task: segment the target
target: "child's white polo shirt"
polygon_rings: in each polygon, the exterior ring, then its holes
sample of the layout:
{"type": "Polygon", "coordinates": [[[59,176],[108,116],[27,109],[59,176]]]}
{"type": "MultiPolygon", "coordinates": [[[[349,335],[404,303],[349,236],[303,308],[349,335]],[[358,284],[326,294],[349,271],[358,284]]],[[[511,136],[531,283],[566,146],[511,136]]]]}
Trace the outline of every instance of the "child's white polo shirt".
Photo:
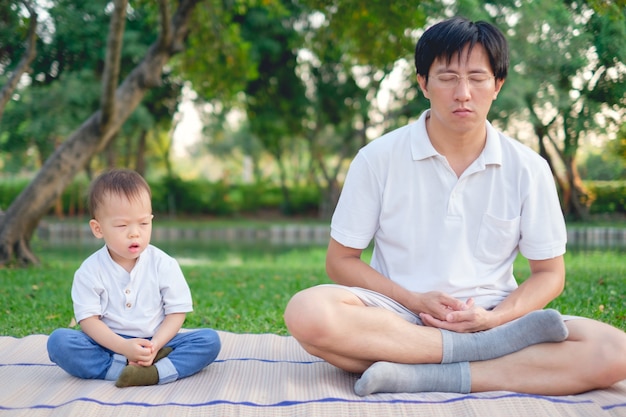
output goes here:
{"type": "Polygon", "coordinates": [[[112,260],[106,245],[86,259],[75,273],[72,289],[75,317],[78,322],[92,316],[99,316],[108,327],[116,333],[134,337],[152,337],[167,314],[191,312],[193,308],[190,289],[176,260],[156,247],[149,245],[139,258],[130,273],[112,260]]]}

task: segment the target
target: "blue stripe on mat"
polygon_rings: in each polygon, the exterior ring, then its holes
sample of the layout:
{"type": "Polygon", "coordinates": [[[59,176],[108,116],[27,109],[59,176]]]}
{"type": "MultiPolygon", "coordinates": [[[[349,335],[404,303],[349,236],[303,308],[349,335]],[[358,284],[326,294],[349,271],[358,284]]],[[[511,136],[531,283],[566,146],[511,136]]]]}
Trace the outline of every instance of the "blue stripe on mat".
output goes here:
{"type": "MultiPolygon", "coordinates": [[[[318,360],[305,361],[287,360],[260,359],[258,358],[227,358],[225,359],[217,359],[212,363],[223,363],[235,361],[254,361],[266,363],[277,363],[300,364],[305,365],[321,363],[326,362],[320,359],[318,360]]],[[[10,363],[4,364],[0,363],[0,367],[19,366],[42,366],[47,367],[58,366],[55,364],[29,363],[10,363]]]]}
{"type": "Polygon", "coordinates": [[[616,408],[620,408],[622,407],[626,408],[626,401],[625,403],[621,403],[610,405],[602,406],[602,409],[607,410],[611,410],[616,408]]]}
{"type": "MultiPolygon", "coordinates": [[[[283,407],[287,407],[306,404],[321,403],[389,404],[446,404],[469,400],[491,401],[512,398],[531,398],[556,403],[568,405],[593,404],[592,400],[574,400],[540,396],[536,395],[513,393],[509,393],[501,395],[488,397],[477,396],[473,394],[437,401],[397,399],[383,400],[378,400],[374,399],[370,400],[352,400],[348,399],[331,397],[314,400],[298,401],[286,401],[270,404],[260,404],[246,401],[238,402],[223,400],[217,400],[200,403],[182,403],[174,402],[154,404],[150,403],[134,402],[127,402],[115,403],[99,401],[92,398],[81,397],[56,405],[43,404],[26,407],[16,407],[16,408],[0,406],[0,410],[56,409],[73,403],[80,402],[94,403],[105,406],[133,406],[149,408],[172,406],[191,407],[191,408],[212,406],[217,405],[230,405],[254,407],[260,408],[283,407]]],[[[617,404],[601,407],[605,410],[626,406],[626,404],[617,404]]]]}
{"type": "Polygon", "coordinates": [[[8,364],[0,364],[0,367],[20,366],[28,367],[29,366],[35,366],[50,367],[54,367],[58,365],[54,364],[50,364],[34,363],[10,363],[8,364]]]}
{"type": "MultiPolygon", "coordinates": [[[[397,404],[444,404],[470,400],[480,400],[485,401],[512,398],[528,398],[569,405],[584,404],[594,404],[593,400],[585,399],[578,400],[567,398],[518,393],[507,393],[502,395],[490,396],[481,396],[470,394],[438,401],[426,400],[392,399],[387,400],[371,399],[365,399],[355,400],[331,397],[302,401],[284,401],[272,404],[259,404],[251,402],[238,402],[223,400],[217,400],[201,403],[161,403],[157,404],[133,402],[112,403],[100,401],[92,398],[80,397],[67,402],[56,405],[49,405],[45,404],[13,408],[0,405],[0,410],[56,409],[77,402],[88,402],[108,406],[127,406],[148,407],[148,408],[169,406],[202,407],[225,404],[263,408],[276,407],[286,407],[305,404],[320,403],[348,403],[397,404]]],[[[270,363],[285,363],[309,365],[324,362],[323,360],[302,361],[274,360],[254,358],[227,358],[218,360],[214,362],[249,361],[256,361],[270,363]]],[[[29,363],[15,363],[11,364],[0,364],[0,367],[17,366],[30,367],[34,366],[51,367],[56,367],[56,364],[29,363]]],[[[621,408],[626,408],[626,402],[599,406],[606,411],[621,408]]]]}

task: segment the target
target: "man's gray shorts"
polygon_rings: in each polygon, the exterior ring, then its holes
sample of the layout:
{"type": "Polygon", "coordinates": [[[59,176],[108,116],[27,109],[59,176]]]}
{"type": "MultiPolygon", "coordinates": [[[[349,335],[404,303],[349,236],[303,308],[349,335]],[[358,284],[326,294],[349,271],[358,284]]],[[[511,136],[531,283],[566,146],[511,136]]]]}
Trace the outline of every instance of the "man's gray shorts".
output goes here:
{"type": "MultiPolygon", "coordinates": [[[[419,325],[424,325],[419,316],[409,310],[401,304],[390,298],[374,291],[358,287],[351,287],[334,284],[323,284],[319,286],[333,287],[346,290],[352,293],[360,299],[366,306],[383,308],[396,313],[407,321],[419,325]]],[[[579,316],[561,315],[564,321],[575,319],[584,318],[579,316]]]]}
{"type": "Polygon", "coordinates": [[[414,313],[399,303],[383,294],[378,293],[374,291],[358,287],[351,287],[334,284],[322,284],[323,287],[332,287],[346,290],[352,293],[360,299],[366,306],[373,307],[379,307],[393,312],[399,315],[407,321],[419,325],[423,325],[421,319],[414,313]]]}

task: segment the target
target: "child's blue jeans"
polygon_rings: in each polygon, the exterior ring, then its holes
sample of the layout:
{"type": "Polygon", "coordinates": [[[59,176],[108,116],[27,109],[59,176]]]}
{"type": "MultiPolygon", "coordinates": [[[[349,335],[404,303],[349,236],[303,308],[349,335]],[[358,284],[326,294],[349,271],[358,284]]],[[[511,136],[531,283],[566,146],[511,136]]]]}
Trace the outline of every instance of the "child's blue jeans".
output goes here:
{"type": "MultiPolygon", "coordinates": [[[[49,336],[47,346],[49,358],[69,374],[83,379],[96,379],[117,380],[121,372],[126,365],[126,358],[100,345],[82,331],[70,329],[57,329],[49,336]]],[[[159,384],[163,384],[195,374],[214,361],[220,351],[221,343],[217,332],[211,329],[201,329],[179,333],[166,344],[174,350],[166,357],[162,359],[155,364],[159,373],[159,384]]],[[[131,337],[120,335],[126,338],[131,337]]]]}

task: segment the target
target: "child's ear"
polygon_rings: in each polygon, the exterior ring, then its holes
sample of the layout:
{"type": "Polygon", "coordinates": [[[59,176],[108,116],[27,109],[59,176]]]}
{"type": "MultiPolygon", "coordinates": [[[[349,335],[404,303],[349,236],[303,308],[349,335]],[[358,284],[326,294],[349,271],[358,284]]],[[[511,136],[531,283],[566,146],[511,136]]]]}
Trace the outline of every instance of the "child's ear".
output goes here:
{"type": "Polygon", "coordinates": [[[94,219],[89,220],[89,225],[94,236],[99,239],[103,237],[101,227],[98,221],[94,219]]]}

